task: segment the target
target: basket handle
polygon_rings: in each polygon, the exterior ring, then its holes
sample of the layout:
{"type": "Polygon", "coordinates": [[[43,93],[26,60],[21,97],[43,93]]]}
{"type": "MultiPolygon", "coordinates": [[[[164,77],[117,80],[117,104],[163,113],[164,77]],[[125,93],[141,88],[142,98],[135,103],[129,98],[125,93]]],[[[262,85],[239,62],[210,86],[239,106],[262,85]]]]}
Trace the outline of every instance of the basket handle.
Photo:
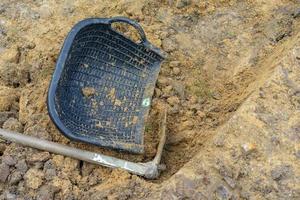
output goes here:
{"type": "Polygon", "coordinates": [[[113,17],[109,19],[108,22],[111,26],[111,24],[117,22],[121,22],[126,23],[132,26],[137,30],[139,34],[141,39],[141,43],[146,43],[147,41],[147,39],[145,33],[143,29],[137,22],[126,17],[113,17]]]}

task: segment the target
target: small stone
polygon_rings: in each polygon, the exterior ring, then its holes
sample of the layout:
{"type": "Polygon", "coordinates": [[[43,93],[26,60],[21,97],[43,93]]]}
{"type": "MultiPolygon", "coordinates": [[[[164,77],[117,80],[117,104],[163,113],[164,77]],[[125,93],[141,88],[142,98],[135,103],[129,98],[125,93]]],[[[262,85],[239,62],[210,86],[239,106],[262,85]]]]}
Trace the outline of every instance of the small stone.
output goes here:
{"type": "Polygon", "coordinates": [[[209,110],[209,112],[215,112],[216,113],[221,111],[219,107],[217,106],[212,106],[209,110]]]}
{"type": "Polygon", "coordinates": [[[14,131],[19,132],[23,132],[23,125],[15,118],[9,118],[8,120],[4,122],[3,127],[5,129],[14,131]]]}
{"type": "Polygon", "coordinates": [[[40,18],[40,17],[39,13],[38,13],[34,11],[35,12],[32,12],[30,16],[32,18],[30,19],[36,20],[40,18]]]}
{"type": "Polygon", "coordinates": [[[213,92],[212,94],[212,98],[216,100],[220,100],[222,97],[220,93],[218,92],[213,92]]]}
{"type": "Polygon", "coordinates": [[[189,110],[191,110],[196,113],[198,110],[201,110],[201,105],[197,103],[196,104],[192,104],[188,103],[188,105],[187,105],[189,110]]]}
{"type": "Polygon", "coordinates": [[[59,168],[63,168],[64,164],[64,156],[60,155],[54,155],[52,159],[51,160],[51,161],[53,165],[54,166],[59,168]]]}
{"type": "Polygon", "coordinates": [[[233,179],[229,177],[224,177],[225,182],[233,189],[234,189],[236,185],[236,181],[233,179]]]}
{"type": "Polygon", "coordinates": [[[177,49],[177,43],[173,40],[169,38],[167,38],[163,40],[162,45],[163,49],[167,52],[171,52],[177,49]]]}
{"type": "Polygon", "coordinates": [[[43,185],[39,190],[37,194],[37,199],[42,200],[49,200],[54,198],[55,188],[52,187],[54,186],[48,185],[43,185]]]}
{"type": "Polygon", "coordinates": [[[196,191],[197,186],[196,181],[192,178],[186,177],[185,175],[179,174],[175,176],[175,190],[178,195],[177,194],[178,199],[190,199],[194,195],[197,190],[196,191]]]}
{"type": "Polygon", "coordinates": [[[65,157],[64,160],[63,164],[64,168],[63,166],[63,171],[67,173],[72,173],[73,171],[78,169],[79,165],[80,162],[77,160],[69,157],[65,157]]]}
{"type": "MultiPolygon", "coordinates": [[[[7,35],[6,29],[0,24],[0,38],[7,35]]],[[[1,45],[0,48],[0,53],[3,53],[4,52],[6,48],[1,45]]]]}
{"type": "Polygon", "coordinates": [[[25,43],[26,44],[22,47],[25,49],[30,49],[30,50],[35,48],[36,46],[37,45],[33,42],[29,42],[25,43]]]}
{"type": "Polygon", "coordinates": [[[214,142],[215,146],[219,147],[223,147],[225,143],[225,140],[224,135],[220,135],[216,136],[216,138],[214,140],[214,142]]]}
{"type": "Polygon", "coordinates": [[[99,176],[94,174],[94,172],[92,172],[91,176],[88,176],[88,179],[87,184],[90,186],[92,186],[100,183],[101,181],[101,177],[99,177],[99,176]]]}
{"type": "Polygon", "coordinates": [[[20,50],[19,52],[18,48],[9,48],[11,49],[6,49],[3,53],[2,59],[3,57],[4,61],[13,63],[17,63],[19,62],[20,54],[20,50]]]}
{"type": "Polygon", "coordinates": [[[162,89],[163,95],[164,97],[169,96],[173,95],[172,94],[173,87],[170,85],[167,86],[162,89]]]}
{"type": "Polygon", "coordinates": [[[167,86],[168,84],[169,86],[169,82],[170,82],[168,78],[161,76],[160,76],[157,81],[157,84],[160,89],[167,86]]]}
{"type": "Polygon", "coordinates": [[[15,101],[17,97],[14,89],[4,86],[0,86],[0,112],[6,111],[10,110],[15,101]]]}
{"type": "Polygon", "coordinates": [[[0,182],[3,182],[3,184],[6,180],[10,172],[9,166],[7,164],[3,163],[1,164],[0,165],[0,182]]]}
{"type": "Polygon", "coordinates": [[[0,154],[1,156],[4,152],[6,148],[6,145],[3,143],[1,143],[1,138],[0,141],[0,154]]]}
{"type": "Polygon", "coordinates": [[[55,166],[52,161],[53,160],[49,160],[45,162],[43,172],[44,170],[45,175],[45,179],[48,180],[48,181],[53,179],[56,175],[56,171],[55,166]]]}
{"type": "Polygon", "coordinates": [[[45,128],[45,127],[42,126],[38,124],[31,126],[27,128],[24,132],[25,133],[34,137],[41,138],[39,139],[51,140],[51,136],[45,128]]]}
{"type": "Polygon", "coordinates": [[[0,14],[2,14],[2,13],[6,12],[8,6],[5,4],[1,4],[0,7],[0,14]]]}
{"type": "Polygon", "coordinates": [[[21,172],[21,173],[25,173],[28,169],[27,165],[25,161],[25,159],[21,159],[23,160],[18,161],[16,165],[15,165],[17,170],[21,172]]]}
{"type": "Polygon", "coordinates": [[[171,84],[175,92],[175,94],[179,96],[181,100],[185,99],[185,88],[184,84],[178,81],[172,81],[171,84]]]}
{"type": "Polygon", "coordinates": [[[180,62],[178,61],[171,61],[169,65],[170,65],[170,67],[174,68],[175,67],[179,67],[180,66],[180,62]]]}
{"type": "Polygon", "coordinates": [[[295,155],[299,160],[300,158],[300,150],[299,150],[297,151],[296,151],[295,155]]]}
{"type": "Polygon", "coordinates": [[[50,6],[47,4],[43,4],[39,9],[39,14],[41,18],[48,18],[52,16],[52,14],[50,6]]]}
{"type": "Polygon", "coordinates": [[[10,185],[14,185],[18,183],[22,180],[22,173],[20,171],[16,171],[12,173],[9,177],[9,183],[10,185]]]}
{"type": "Polygon", "coordinates": [[[176,8],[180,8],[179,9],[187,6],[191,3],[190,0],[177,0],[176,4],[176,8]]]}
{"type": "Polygon", "coordinates": [[[161,194],[160,199],[172,200],[179,199],[177,196],[177,194],[174,187],[166,187],[162,190],[161,194]]]}
{"type": "MultiPolygon", "coordinates": [[[[5,85],[12,86],[15,88],[17,88],[21,86],[23,86],[30,82],[30,65],[25,63],[21,65],[19,65],[15,63],[6,63],[0,68],[1,78],[5,84],[5,85]]],[[[7,93],[10,97],[16,96],[16,92],[13,88],[9,88],[12,90],[12,93],[7,93]]]]}
{"type": "Polygon", "coordinates": [[[158,88],[155,88],[154,93],[155,98],[156,97],[160,97],[162,95],[162,91],[158,88]]]}
{"type": "Polygon", "coordinates": [[[191,130],[193,128],[194,124],[192,121],[188,120],[186,121],[185,121],[181,123],[180,123],[179,127],[179,131],[187,130],[191,130]]]}
{"type": "Polygon", "coordinates": [[[168,98],[167,101],[169,104],[173,106],[179,104],[180,102],[179,98],[175,96],[172,96],[168,98]]]}
{"type": "Polygon", "coordinates": [[[293,14],[292,14],[294,18],[296,18],[300,17],[300,8],[299,8],[295,10],[293,14]]]}
{"type": "Polygon", "coordinates": [[[40,187],[42,185],[43,181],[44,173],[40,170],[33,168],[32,168],[28,170],[25,175],[24,178],[27,188],[28,187],[32,189],[36,189],[40,187]]]}
{"type": "Polygon", "coordinates": [[[4,111],[6,112],[0,112],[0,126],[2,127],[5,121],[6,121],[10,118],[12,117],[16,117],[16,113],[8,111],[4,111]]]}
{"type": "Polygon", "coordinates": [[[271,170],[271,175],[272,179],[278,181],[288,177],[288,176],[292,174],[292,166],[288,165],[279,165],[281,166],[276,166],[275,168],[271,170]]]}
{"type": "Polygon", "coordinates": [[[256,151],[257,147],[256,148],[256,144],[252,143],[246,143],[241,146],[242,147],[243,153],[247,155],[252,153],[256,151]]]}
{"type": "Polygon", "coordinates": [[[261,98],[265,99],[266,97],[265,91],[260,88],[259,93],[260,98],[261,98]]]}
{"type": "Polygon", "coordinates": [[[70,16],[73,12],[74,14],[75,8],[74,1],[72,0],[68,0],[64,1],[64,4],[62,10],[62,14],[65,16],[70,16]]]}
{"type": "Polygon", "coordinates": [[[180,106],[176,105],[172,107],[169,111],[170,114],[178,114],[179,112],[179,107],[180,106]]]}
{"type": "Polygon", "coordinates": [[[194,112],[190,110],[189,110],[185,112],[186,116],[191,117],[194,115],[194,112]]]}
{"type": "Polygon", "coordinates": [[[17,163],[15,159],[13,157],[9,156],[5,156],[2,158],[2,162],[3,162],[9,166],[12,166],[16,164],[17,163]]]}
{"type": "Polygon", "coordinates": [[[279,145],[280,143],[280,139],[278,137],[274,136],[271,137],[271,142],[275,145],[279,145]]]}
{"type": "Polygon", "coordinates": [[[29,164],[32,164],[34,168],[38,169],[42,169],[43,168],[43,164],[45,163],[42,162],[36,162],[32,163],[29,164]]]}
{"type": "Polygon", "coordinates": [[[50,153],[48,152],[39,152],[41,153],[37,153],[29,156],[26,160],[30,163],[40,162],[44,162],[48,160],[49,158],[50,160],[50,153]]]}
{"type": "Polygon", "coordinates": [[[198,102],[198,98],[195,96],[191,96],[189,99],[189,103],[192,104],[197,104],[198,102]]]}
{"type": "Polygon", "coordinates": [[[248,191],[242,190],[240,193],[241,197],[246,200],[249,200],[251,195],[248,191]]]}
{"type": "Polygon", "coordinates": [[[192,138],[196,135],[196,132],[193,130],[184,130],[183,132],[178,134],[178,133],[174,135],[170,136],[167,142],[167,144],[172,145],[176,145],[188,140],[192,138]]]}
{"type": "Polygon", "coordinates": [[[181,71],[180,68],[176,67],[174,67],[173,70],[173,74],[175,75],[179,75],[181,71]]]}
{"type": "Polygon", "coordinates": [[[230,199],[232,195],[230,191],[229,192],[228,188],[222,185],[220,185],[215,191],[215,195],[216,199],[221,200],[228,200],[230,199]]]}
{"type": "Polygon", "coordinates": [[[199,110],[196,112],[197,116],[199,116],[200,119],[202,119],[207,115],[205,113],[199,110]]]}
{"type": "Polygon", "coordinates": [[[46,170],[45,171],[45,179],[48,180],[52,180],[54,176],[55,178],[56,174],[57,176],[56,171],[55,169],[48,169],[46,170]]]}
{"type": "Polygon", "coordinates": [[[45,162],[44,166],[44,170],[49,169],[55,169],[55,166],[52,160],[49,160],[45,162]]]}
{"type": "Polygon", "coordinates": [[[87,163],[88,162],[83,162],[82,168],[81,170],[82,176],[87,176],[91,174],[93,170],[97,167],[95,164],[87,163]]]}
{"type": "Polygon", "coordinates": [[[17,198],[16,199],[17,196],[16,195],[9,192],[7,192],[5,196],[5,200],[16,200],[17,198]]]}

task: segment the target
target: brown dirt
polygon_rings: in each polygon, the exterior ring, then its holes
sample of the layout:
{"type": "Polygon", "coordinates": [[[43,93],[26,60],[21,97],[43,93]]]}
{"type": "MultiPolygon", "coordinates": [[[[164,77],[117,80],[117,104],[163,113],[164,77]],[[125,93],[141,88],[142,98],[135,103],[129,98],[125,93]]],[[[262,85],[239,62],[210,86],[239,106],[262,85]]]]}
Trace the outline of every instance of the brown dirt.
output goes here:
{"type": "MultiPolygon", "coordinates": [[[[98,1],[74,0],[63,1],[1,0],[0,8],[0,120],[4,128],[20,131],[26,134],[84,149],[102,153],[138,162],[151,160],[155,154],[158,141],[158,118],[162,104],[167,106],[169,111],[167,121],[167,139],[162,160],[166,167],[158,180],[150,181],[120,170],[114,170],[54,154],[45,154],[37,150],[10,143],[0,142],[0,199],[140,199],[144,198],[155,199],[242,199],[296,199],[300,196],[299,188],[294,180],[286,178],[292,174],[299,175],[293,164],[271,166],[265,165],[266,173],[259,173],[259,167],[268,161],[262,156],[260,144],[270,145],[261,136],[265,126],[270,126],[273,131],[279,131],[281,127],[273,125],[281,122],[279,117],[275,119],[265,114],[266,110],[276,107],[277,102],[271,102],[270,108],[266,105],[259,108],[260,118],[266,125],[257,124],[255,128],[251,129],[242,121],[243,117],[250,121],[254,121],[251,108],[260,104],[253,94],[262,95],[272,95],[270,86],[262,87],[277,68],[284,55],[298,43],[300,5],[298,1],[278,0],[259,1],[211,0],[202,1],[186,0],[137,1],[133,0],[98,1]],[[145,155],[135,155],[113,151],[85,144],[73,142],[64,137],[54,126],[47,113],[46,102],[48,87],[60,49],[68,32],[76,22],[89,17],[126,16],[136,20],[144,27],[148,40],[168,53],[168,57],[163,64],[156,86],[149,119],[145,127],[145,155]],[[246,136],[238,137],[239,133],[243,133],[243,129],[238,129],[239,125],[253,131],[254,137],[248,141],[246,136]],[[246,161],[234,160],[232,155],[241,147],[243,154],[235,156],[245,157],[246,161]],[[255,172],[250,172],[246,165],[254,164],[255,172]],[[269,181],[267,174],[271,168],[273,180],[269,181]],[[221,176],[222,181],[209,188],[221,176]],[[258,152],[259,156],[253,156],[253,152],[258,152]],[[273,189],[277,187],[277,193],[272,193],[273,189]],[[208,191],[200,194],[194,191],[208,191]],[[228,187],[232,187],[231,196],[228,187]],[[195,181],[193,177],[200,178],[195,181]]],[[[290,93],[298,94],[299,84],[287,80],[279,82],[280,75],[273,82],[277,81],[280,89],[284,84],[295,89],[294,93],[289,89],[287,101],[299,109],[299,96],[290,93]]],[[[290,130],[283,130],[299,141],[299,123],[296,113],[289,122],[290,130]]],[[[114,27],[137,41],[139,36],[131,30],[118,24],[114,27]]],[[[293,71],[293,81],[299,74],[296,69],[289,69],[286,73],[293,71]]],[[[295,155],[278,153],[278,157],[291,157],[295,155]]],[[[119,105],[121,100],[116,100],[115,104],[119,105]]],[[[87,91],[86,95],[91,96],[91,92],[87,91]]],[[[111,95],[115,101],[114,91],[111,95]]],[[[288,153],[285,146],[283,152],[288,153]]],[[[275,156],[271,158],[281,160],[275,156]]]]}
{"type": "Polygon", "coordinates": [[[94,95],[95,95],[95,88],[91,87],[84,87],[86,88],[82,88],[82,92],[85,97],[90,97],[94,95]]]}

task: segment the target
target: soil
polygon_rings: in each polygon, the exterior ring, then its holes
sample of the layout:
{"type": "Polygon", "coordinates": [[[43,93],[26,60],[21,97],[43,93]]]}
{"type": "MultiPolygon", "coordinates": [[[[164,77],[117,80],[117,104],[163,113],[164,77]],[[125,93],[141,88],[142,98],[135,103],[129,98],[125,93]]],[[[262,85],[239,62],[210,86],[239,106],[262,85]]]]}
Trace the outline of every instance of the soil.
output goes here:
{"type": "Polygon", "coordinates": [[[82,92],[85,97],[90,97],[94,95],[95,95],[95,88],[91,87],[86,87],[82,89],[82,92]]]}
{"type": "MultiPolygon", "coordinates": [[[[102,153],[138,162],[146,162],[154,157],[159,139],[158,132],[159,116],[162,106],[168,107],[167,128],[167,142],[164,149],[162,161],[166,168],[157,180],[148,180],[118,169],[112,169],[45,152],[0,140],[0,199],[300,199],[299,147],[300,111],[300,61],[300,2],[296,0],[237,1],[233,0],[198,0],[122,0],[106,1],[69,0],[65,1],[49,0],[1,0],[0,5],[0,125],[4,128],[78,148],[102,153]],[[72,141],[63,136],[56,128],[48,116],[46,104],[47,91],[60,49],[67,34],[75,23],[83,19],[93,17],[111,17],[113,16],[126,16],[139,22],[143,27],[150,42],[167,52],[168,56],[161,68],[153,97],[149,120],[145,127],[145,154],[139,155],[118,152],[72,141]]],[[[140,36],[131,28],[125,28],[118,24],[114,28],[137,41],[140,36]]],[[[90,87],[82,93],[88,97],[94,95],[90,87]]],[[[114,103],[120,105],[119,100],[114,103]]]]}

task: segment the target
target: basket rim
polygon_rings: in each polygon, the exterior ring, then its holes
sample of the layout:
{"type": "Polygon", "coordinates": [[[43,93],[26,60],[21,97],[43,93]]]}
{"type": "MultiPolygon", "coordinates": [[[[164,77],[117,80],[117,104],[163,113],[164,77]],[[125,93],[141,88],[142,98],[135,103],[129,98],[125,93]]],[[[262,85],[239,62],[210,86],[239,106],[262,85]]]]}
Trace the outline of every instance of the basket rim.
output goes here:
{"type": "MultiPolygon", "coordinates": [[[[60,118],[56,109],[55,102],[55,98],[59,80],[60,80],[61,76],[65,63],[73,42],[78,32],[83,28],[89,25],[96,24],[109,24],[110,18],[88,18],[77,23],[71,30],[67,36],[61,49],[60,52],[52,78],[51,82],[49,86],[48,94],[47,99],[47,106],[49,115],[51,119],[62,134],[68,138],[73,140],[92,144],[113,149],[117,149],[139,154],[144,153],[144,144],[128,143],[116,142],[112,141],[98,142],[89,139],[80,135],[76,135],[69,129],[65,125],[60,118]]],[[[142,43],[138,43],[134,42],[137,45],[142,45],[146,47],[146,48],[159,56],[163,59],[165,58],[165,54],[158,48],[152,45],[150,42],[147,41],[142,43]]],[[[133,42],[132,40],[123,35],[125,37],[133,42]]]]}

